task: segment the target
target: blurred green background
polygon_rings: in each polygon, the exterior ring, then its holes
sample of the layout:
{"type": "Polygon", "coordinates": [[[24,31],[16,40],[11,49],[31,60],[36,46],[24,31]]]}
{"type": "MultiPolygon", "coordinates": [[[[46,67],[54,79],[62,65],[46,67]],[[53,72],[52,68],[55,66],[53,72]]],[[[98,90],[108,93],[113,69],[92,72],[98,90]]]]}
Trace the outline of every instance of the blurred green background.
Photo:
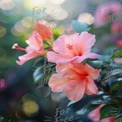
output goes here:
{"type": "MultiPolygon", "coordinates": [[[[48,96],[50,90],[46,87],[41,89],[35,90],[36,86],[34,85],[33,80],[32,74],[34,70],[32,66],[33,60],[27,63],[22,66],[18,66],[16,63],[18,56],[24,53],[20,51],[12,50],[12,46],[15,42],[24,47],[26,47],[25,39],[26,41],[31,34],[33,30],[33,25],[39,20],[45,20],[49,22],[52,28],[59,27],[64,28],[66,33],[71,33],[70,23],[74,20],[78,20],[81,22],[86,22],[89,24],[93,24],[94,20],[93,16],[97,6],[105,3],[112,2],[112,0],[55,0],[0,0],[0,79],[5,79],[9,87],[0,93],[0,114],[2,111],[2,115],[11,117],[15,118],[16,117],[20,119],[24,117],[27,118],[23,114],[16,112],[18,108],[17,102],[19,106],[23,106],[26,104],[19,103],[21,99],[23,101],[32,101],[31,103],[38,111],[38,106],[40,106],[39,114],[36,117],[37,120],[35,120],[32,115],[32,122],[41,121],[44,115],[50,116],[54,117],[55,113],[55,109],[59,104],[61,105],[64,109],[68,101],[64,100],[61,104],[60,100],[64,98],[63,95],[57,94],[52,94],[47,98],[41,96],[48,96]],[[11,114],[12,115],[7,115],[4,113],[11,114]],[[33,99],[35,101],[37,102],[33,103],[33,99]],[[38,103],[38,105],[34,105],[38,103]],[[9,109],[10,106],[10,111],[9,109]]],[[[97,45],[100,48],[104,41],[97,45]]],[[[28,109],[26,116],[30,117],[31,112],[28,116],[28,109]]],[[[96,33],[102,33],[97,30],[96,33]]],[[[110,52],[110,48],[106,49],[110,52]]],[[[90,122],[90,120],[86,120],[86,122],[90,122]]],[[[71,114],[73,111],[71,107],[71,114]]],[[[118,0],[120,2],[122,0],[118,0]]],[[[76,108],[79,106],[75,106],[76,108]]],[[[24,120],[20,121],[23,122],[24,120]]],[[[112,48],[114,47],[109,47],[112,48]]],[[[86,117],[81,117],[84,118],[86,117]]],[[[29,122],[31,121],[26,121],[29,122]]]]}

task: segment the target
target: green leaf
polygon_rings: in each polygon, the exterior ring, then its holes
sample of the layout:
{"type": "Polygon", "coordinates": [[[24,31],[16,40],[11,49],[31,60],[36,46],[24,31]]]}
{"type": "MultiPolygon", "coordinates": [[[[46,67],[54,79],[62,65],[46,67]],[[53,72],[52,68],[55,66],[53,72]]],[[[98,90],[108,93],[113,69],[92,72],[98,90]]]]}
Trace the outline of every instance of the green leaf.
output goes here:
{"type": "Polygon", "coordinates": [[[89,104],[85,106],[76,112],[76,114],[81,115],[85,114],[86,113],[90,112],[98,107],[100,104],[89,104]]]}
{"type": "Polygon", "coordinates": [[[54,40],[58,38],[58,37],[64,33],[64,29],[62,28],[54,28],[52,29],[54,40]]]}
{"type": "Polygon", "coordinates": [[[33,74],[34,80],[34,81],[37,85],[38,83],[40,87],[44,86],[48,84],[49,79],[51,76],[55,71],[55,64],[51,63],[48,62],[46,58],[42,57],[44,58],[39,58],[41,59],[37,61],[34,65],[36,68],[33,74]]]}
{"type": "Polygon", "coordinates": [[[84,31],[88,31],[90,29],[87,23],[83,23],[73,20],[71,24],[72,27],[75,32],[80,33],[84,31]]]}
{"type": "Polygon", "coordinates": [[[122,74],[122,69],[114,69],[116,70],[112,70],[109,74],[109,76],[114,76],[115,75],[122,74]]]}
{"type": "Polygon", "coordinates": [[[122,120],[122,112],[116,116],[115,121],[116,122],[121,122],[122,120]]]}
{"type": "Polygon", "coordinates": [[[77,102],[78,101],[70,101],[67,106],[69,107],[71,105],[77,102]]]}
{"type": "Polygon", "coordinates": [[[103,65],[103,62],[101,61],[95,60],[97,61],[92,61],[88,60],[87,63],[91,66],[96,69],[101,69],[103,65]]]}
{"type": "Polygon", "coordinates": [[[118,113],[118,109],[117,106],[110,104],[108,105],[103,106],[100,110],[100,120],[108,117],[114,116],[118,113]]]}
{"type": "Polygon", "coordinates": [[[111,59],[122,57],[122,49],[119,50],[113,53],[113,56],[112,54],[111,59]]]}
{"type": "Polygon", "coordinates": [[[119,88],[117,87],[122,85],[122,78],[119,78],[115,80],[117,81],[115,82],[110,86],[110,90],[111,92],[116,89],[119,88]]]}
{"type": "Polygon", "coordinates": [[[38,67],[33,74],[34,80],[36,84],[39,80],[40,79],[44,77],[44,73],[43,70],[44,72],[44,67],[38,67]]]}

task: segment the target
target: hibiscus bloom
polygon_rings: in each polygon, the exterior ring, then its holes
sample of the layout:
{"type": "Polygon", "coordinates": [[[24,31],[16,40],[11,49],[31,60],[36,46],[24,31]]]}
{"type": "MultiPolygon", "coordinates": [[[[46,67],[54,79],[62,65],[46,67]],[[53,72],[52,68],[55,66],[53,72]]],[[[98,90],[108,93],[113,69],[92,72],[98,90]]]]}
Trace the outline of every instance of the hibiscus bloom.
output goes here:
{"type": "Polygon", "coordinates": [[[6,83],[4,79],[0,79],[0,90],[2,90],[6,88],[6,83]]]}
{"type": "Polygon", "coordinates": [[[101,26],[105,24],[109,21],[110,21],[110,17],[115,16],[117,16],[121,13],[122,9],[122,5],[121,4],[117,2],[113,2],[113,3],[106,4],[99,6],[95,13],[95,23],[93,23],[97,26],[101,26]]]}
{"type": "Polygon", "coordinates": [[[54,43],[53,46],[53,50],[55,51],[50,51],[47,53],[47,57],[49,62],[58,63],[65,63],[69,62],[80,63],[85,59],[89,58],[93,59],[98,58],[98,55],[94,53],[91,52],[91,48],[94,44],[96,40],[95,39],[95,35],[93,35],[87,32],[82,32],[80,35],[77,33],[70,35],[63,35],[58,38],[54,43]]]}
{"type": "Polygon", "coordinates": [[[24,56],[19,56],[19,60],[21,61],[17,61],[15,62],[19,65],[22,65],[29,60],[36,57],[40,56],[45,55],[45,51],[43,47],[43,44],[42,39],[38,33],[37,32],[33,32],[30,38],[25,42],[29,45],[25,48],[21,48],[23,47],[18,46],[18,44],[14,44],[12,48],[14,49],[26,51],[27,54],[23,55],[24,56]]]}
{"type": "Polygon", "coordinates": [[[114,118],[116,118],[114,116],[105,118],[101,120],[100,119],[100,109],[105,105],[103,104],[99,106],[95,109],[96,110],[91,111],[88,116],[93,122],[114,122],[114,118]]]}
{"type": "Polygon", "coordinates": [[[113,22],[111,29],[112,33],[117,34],[122,32],[122,22],[120,21],[117,21],[113,22]]]}
{"type": "Polygon", "coordinates": [[[49,25],[46,21],[39,21],[35,24],[34,29],[34,30],[38,32],[42,38],[42,40],[46,40],[51,39],[52,36],[52,34],[53,36],[52,31],[49,25]]]}
{"type": "Polygon", "coordinates": [[[116,58],[115,57],[114,62],[118,64],[122,64],[122,58],[116,58]]]}
{"type": "Polygon", "coordinates": [[[99,76],[99,70],[93,68],[87,64],[83,65],[84,64],[78,64],[66,63],[64,64],[58,64],[56,67],[57,74],[53,74],[50,79],[49,81],[49,85],[51,88],[53,92],[62,92],[66,93],[66,97],[67,96],[69,100],[78,101],[83,97],[84,93],[85,93],[89,95],[97,94],[98,93],[98,89],[94,82],[94,79],[97,79],[99,76]]]}
{"type": "Polygon", "coordinates": [[[117,47],[122,48],[122,39],[118,39],[120,40],[116,40],[115,42],[117,46],[117,47]]]}

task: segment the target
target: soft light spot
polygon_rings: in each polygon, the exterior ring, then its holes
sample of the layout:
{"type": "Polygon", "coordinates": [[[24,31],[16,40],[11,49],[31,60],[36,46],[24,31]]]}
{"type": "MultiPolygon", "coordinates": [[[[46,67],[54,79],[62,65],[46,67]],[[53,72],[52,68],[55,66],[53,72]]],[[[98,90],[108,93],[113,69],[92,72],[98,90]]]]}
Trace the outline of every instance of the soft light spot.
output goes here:
{"type": "Polygon", "coordinates": [[[50,0],[51,2],[52,3],[58,5],[62,5],[60,4],[64,3],[65,0],[50,0]]]}
{"type": "Polygon", "coordinates": [[[6,33],[6,29],[4,27],[0,26],[0,37],[3,37],[6,33]]]}
{"type": "Polygon", "coordinates": [[[67,18],[68,16],[68,12],[65,10],[61,8],[57,8],[59,9],[56,9],[54,19],[59,20],[63,20],[67,18]]]}
{"type": "Polygon", "coordinates": [[[86,23],[90,25],[91,24],[93,24],[94,20],[94,16],[93,18],[92,14],[88,13],[82,13],[78,18],[78,22],[82,22],[86,23]]]}
{"type": "Polygon", "coordinates": [[[11,0],[0,0],[0,8],[4,10],[9,10],[13,9],[15,5],[13,1],[11,0]]]}
{"type": "Polygon", "coordinates": [[[5,80],[4,79],[0,79],[0,89],[4,89],[6,86],[5,80]]]}
{"type": "Polygon", "coordinates": [[[37,103],[34,101],[27,101],[23,103],[22,108],[23,112],[28,116],[31,116],[39,111],[39,107],[37,103]]]}
{"type": "Polygon", "coordinates": [[[22,27],[23,25],[25,28],[29,28],[28,29],[33,27],[33,23],[32,18],[31,16],[28,16],[24,18],[21,20],[22,27]]]}
{"type": "Polygon", "coordinates": [[[48,0],[24,0],[24,4],[25,8],[32,10],[34,7],[40,7],[46,5],[47,1],[48,0]]]}

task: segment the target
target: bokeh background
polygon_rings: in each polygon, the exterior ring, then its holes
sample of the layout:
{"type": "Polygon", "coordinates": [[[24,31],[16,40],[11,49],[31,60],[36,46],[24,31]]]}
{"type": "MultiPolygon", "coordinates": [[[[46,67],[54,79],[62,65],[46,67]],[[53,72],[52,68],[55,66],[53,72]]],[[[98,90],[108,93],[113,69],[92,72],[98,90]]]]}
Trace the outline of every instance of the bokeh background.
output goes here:
{"type": "MultiPolygon", "coordinates": [[[[36,89],[36,85],[34,84],[33,77],[33,73],[34,69],[33,64],[33,60],[30,61],[22,66],[17,66],[16,61],[18,56],[23,54],[23,53],[12,49],[12,46],[15,42],[24,47],[26,46],[25,42],[33,30],[33,25],[39,20],[44,20],[48,21],[51,27],[54,28],[58,27],[64,29],[65,33],[71,33],[72,31],[70,24],[71,24],[72,20],[77,20],[81,22],[86,22],[89,24],[93,24],[94,20],[94,14],[98,6],[104,3],[111,3],[112,0],[57,0],[0,0],[0,79],[3,79],[0,85],[0,114],[1,118],[0,122],[4,121],[5,122],[9,121],[14,122],[18,121],[23,122],[44,122],[47,118],[49,122],[53,122],[55,118],[56,114],[57,107],[60,107],[66,111],[65,108],[68,102],[68,100],[61,94],[57,94],[53,93],[49,96],[50,90],[47,86],[42,88],[36,89]],[[63,99],[63,102],[59,102],[63,99]],[[24,115],[23,113],[24,110],[24,115]]],[[[101,42],[97,44],[97,46],[96,51],[103,53],[104,54],[109,54],[115,45],[112,40],[106,49],[104,49],[104,45],[102,48],[101,45],[107,44],[103,42],[105,42],[106,38],[109,40],[116,38],[117,34],[114,38],[110,36],[110,34],[106,35],[101,38],[101,42]],[[99,51],[97,49],[97,47],[101,49],[99,51]]],[[[90,122],[86,116],[84,116],[79,119],[72,120],[74,122],[90,122]]],[[[72,107],[67,114],[62,114],[63,117],[69,115],[69,118],[73,113],[74,109],[78,107],[78,105],[72,107]]],[[[97,31],[93,30],[93,32],[98,34],[102,31],[107,31],[103,28],[101,31],[97,31]]],[[[121,0],[113,0],[121,3],[121,0]]],[[[106,32],[101,32],[104,33],[106,32]]]]}

